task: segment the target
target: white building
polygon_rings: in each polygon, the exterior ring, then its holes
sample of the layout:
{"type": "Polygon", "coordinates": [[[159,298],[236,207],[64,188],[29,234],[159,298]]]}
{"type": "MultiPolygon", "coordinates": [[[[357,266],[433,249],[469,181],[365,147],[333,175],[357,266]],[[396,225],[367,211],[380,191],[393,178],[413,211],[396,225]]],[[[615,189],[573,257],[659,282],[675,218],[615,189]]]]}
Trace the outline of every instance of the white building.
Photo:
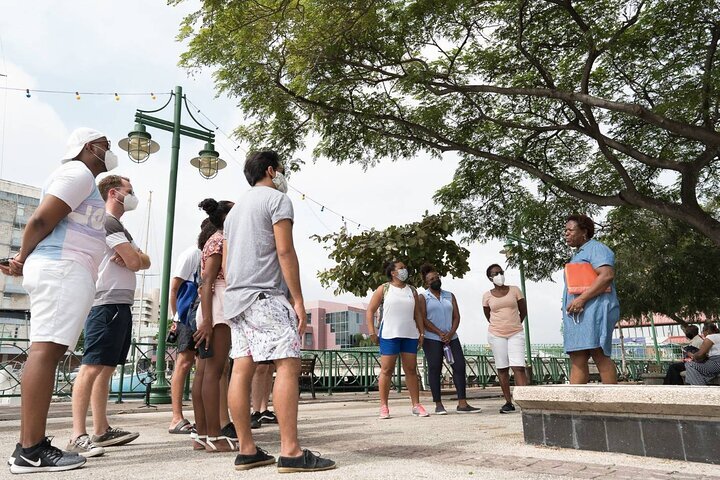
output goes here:
{"type": "MultiPolygon", "coordinates": [[[[28,220],[39,204],[41,192],[39,188],[0,179],[0,258],[12,257],[19,251],[24,228],[28,220]]],[[[7,277],[0,274],[0,290],[2,290],[2,300],[0,308],[14,310],[29,310],[29,297],[22,287],[22,277],[7,277]]]]}
{"type": "Polygon", "coordinates": [[[136,290],[134,302],[132,307],[133,323],[133,331],[132,338],[142,343],[155,342],[158,331],[158,321],[160,314],[160,289],[156,288],[141,295],[140,289],[136,290]]]}

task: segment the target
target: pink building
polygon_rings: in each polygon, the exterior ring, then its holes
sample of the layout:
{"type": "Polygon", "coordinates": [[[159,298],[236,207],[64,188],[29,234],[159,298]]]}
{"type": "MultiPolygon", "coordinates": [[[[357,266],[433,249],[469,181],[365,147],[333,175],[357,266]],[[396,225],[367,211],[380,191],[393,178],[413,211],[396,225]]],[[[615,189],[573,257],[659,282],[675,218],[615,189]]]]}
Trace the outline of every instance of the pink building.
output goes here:
{"type": "Polygon", "coordinates": [[[366,310],[364,304],[352,305],[327,301],[310,301],[305,304],[307,312],[307,328],[302,347],[308,349],[338,349],[352,347],[359,334],[369,334],[365,319],[366,310]]]}

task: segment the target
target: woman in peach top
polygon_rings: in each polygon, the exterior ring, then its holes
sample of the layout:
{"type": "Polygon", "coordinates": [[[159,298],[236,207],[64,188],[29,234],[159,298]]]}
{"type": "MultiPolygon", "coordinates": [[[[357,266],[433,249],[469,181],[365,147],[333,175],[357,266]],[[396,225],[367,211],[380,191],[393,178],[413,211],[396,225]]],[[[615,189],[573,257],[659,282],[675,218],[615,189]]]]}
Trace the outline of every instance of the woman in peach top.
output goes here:
{"type": "Polygon", "coordinates": [[[483,295],[483,305],[484,313],[489,323],[488,332],[488,341],[493,352],[494,360],[503,394],[506,402],[500,409],[500,413],[510,413],[515,411],[512,401],[509,384],[509,369],[512,368],[516,386],[524,386],[528,383],[525,371],[525,337],[522,323],[527,315],[527,305],[522,293],[518,287],[505,285],[504,271],[498,264],[488,266],[486,273],[489,280],[493,283],[494,287],[483,295]]]}

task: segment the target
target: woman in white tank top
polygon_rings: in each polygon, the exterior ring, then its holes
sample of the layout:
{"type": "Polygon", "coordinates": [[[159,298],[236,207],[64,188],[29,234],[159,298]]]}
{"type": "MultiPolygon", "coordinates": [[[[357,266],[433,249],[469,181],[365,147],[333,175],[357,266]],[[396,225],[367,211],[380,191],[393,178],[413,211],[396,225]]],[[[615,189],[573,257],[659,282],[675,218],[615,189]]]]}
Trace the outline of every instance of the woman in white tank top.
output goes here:
{"type": "Polygon", "coordinates": [[[380,345],[381,363],[381,371],[379,379],[379,386],[381,403],[380,410],[380,419],[390,418],[388,400],[392,374],[395,370],[398,355],[401,356],[405,379],[412,404],[412,415],[424,417],[429,416],[425,409],[419,402],[419,385],[417,371],[417,349],[422,343],[424,335],[424,326],[419,305],[420,300],[414,287],[407,284],[408,272],[404,262],[394,261],[386,265],[385,272],[390,281],[379,286],[372,296],[366,314],[366,320],[373,342],[380,345]],[[382,310],[379,332],[375,326],[375,315],[382,304],[382,310]]]}

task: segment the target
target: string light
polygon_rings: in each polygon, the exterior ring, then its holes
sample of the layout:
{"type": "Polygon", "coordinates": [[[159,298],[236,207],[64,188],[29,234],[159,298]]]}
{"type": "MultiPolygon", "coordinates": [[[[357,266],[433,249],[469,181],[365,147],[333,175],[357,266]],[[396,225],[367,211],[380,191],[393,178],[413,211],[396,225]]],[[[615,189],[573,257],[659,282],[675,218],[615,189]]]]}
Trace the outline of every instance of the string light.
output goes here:
{"type": "MultiPolygon", "coordinates": [[[[59,94],[64,95],[73,95],[76,99],[83,95],[106,96],[114,96],[116,100],[119,100],[121,95],[130,96],[144,96],[149,95],[152,100],[157,100],[157,95],[152,92],[85,92],[65,90],[34,89],[14,87],[0,86],[0,90],[24,92],[27,98],[31,98],[32,93],[59,94]]],[[[169,94],[160,94],[164,96],[169,94]]]]}
{"type": "MultiPolygon", "coordinates": [[[[75,99],[80,101],[83,95],[108,96],[112,95],[117,103],[121,100],[121,95],[136,96],[140,96],[149,95],[152,101],[157,100],[157,95],[153,92],[87,92],[56,90],[33,89],[33,93],[61,94],[74,95],[75,99]]],[[[233,151],[242,150],[246,153],[244,149],[236,142],[222,129],[190,101],[187,102],[194,107],[214,128],[214,131],[223,133],[227,140],[236,145],[233,151]]],[[[291,186],[291,188],[301,195],[302,200],[308,200],[321,207],[319,212],[325,212],[327,207],[327,210],[340,218],[347,229],[347,222],[345,216],[329,208],[296,189],[291,186]]],[[[27,98],[32,98],[31,90],[28,88],[6,87],[0,86],[0,90],[17,91],[24,91],[27,98]]],[[[357,223],[358,228],[370,229],[368,227],[364,227],[361,223],[357,223]]],[[[347,219],[354,223],[352,219],[347,219]]],[[[166,93],[160,95],[169,95],[166,93]]],[[[235,159],[238,164],[241,163],[235,159]]]]}

